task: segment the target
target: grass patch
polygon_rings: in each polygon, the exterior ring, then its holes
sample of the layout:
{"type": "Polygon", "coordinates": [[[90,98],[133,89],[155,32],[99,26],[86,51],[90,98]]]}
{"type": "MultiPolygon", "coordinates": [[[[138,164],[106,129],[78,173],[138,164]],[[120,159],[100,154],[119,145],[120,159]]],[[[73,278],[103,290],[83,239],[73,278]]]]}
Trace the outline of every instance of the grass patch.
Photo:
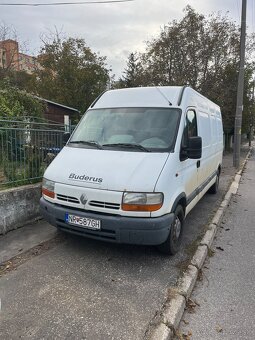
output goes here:
{"type": "Polygon", "coordinates": [[[181,274],[185,272],[187,268],[190,263],[190,258],[188,258],[179,262],[174,266],[178,269],[179,269],[181,274]]]}
{"type": "Polygon", "coordinates": [[[198,237],[186,246],[185,249],[186,254],[190,257],[192,257],[197,249],[197,248],[203,237],[203,235],[198,235],[198,237]]]}

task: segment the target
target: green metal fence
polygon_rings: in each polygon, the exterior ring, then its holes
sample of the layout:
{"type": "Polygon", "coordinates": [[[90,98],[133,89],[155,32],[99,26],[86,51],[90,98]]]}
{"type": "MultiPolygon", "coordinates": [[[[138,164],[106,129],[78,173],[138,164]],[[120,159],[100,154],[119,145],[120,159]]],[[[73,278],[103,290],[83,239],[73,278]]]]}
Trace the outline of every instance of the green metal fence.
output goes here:
{"type": "Polygon", "coordinates": [[[63,146],[63,135],[66,129],[64,125],[53,123],[49,123],[34,121],[30,118],[26,118],[21,121],[17,120],[8,120],[0,119],[0,189],[27,184],[39,182],[41,180],[43,173],[46,168],[63,146]]]}

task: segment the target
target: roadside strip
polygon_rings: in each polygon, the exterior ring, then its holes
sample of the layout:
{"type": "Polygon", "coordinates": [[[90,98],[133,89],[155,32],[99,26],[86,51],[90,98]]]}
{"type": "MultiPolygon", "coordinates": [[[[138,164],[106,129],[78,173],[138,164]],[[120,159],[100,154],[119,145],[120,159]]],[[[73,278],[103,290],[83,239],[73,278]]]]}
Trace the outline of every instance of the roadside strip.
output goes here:
{"type": "Polygon", "coordinates": [[[65,240],[65,236],[62,234],[57,234],[57,235],[50,239],[42,242],[31,248],[5,261],[1,263],[0,264],[0,277],[8,273],[13,270],[15,270],[21,265],[32,258],[33,257],[38,256],[44,253],[58,244],[63,242],[65,240]]]}
{"type": "Polygon", "coordinates": [[[184,312],[187,302],[190,297],[198,277],[199,273],[210,250],[215,236],[224,214],[230,202],[232,195],[236,195],[242,174],[248,159],[250,156],[252,148],[250,148],[244,161],[241,166],[239,171],[236,174],[225,196],[206,231],[206,232],[199,244],[196,251],[191,260],[186,270],[178,280],[176,286],[168,288],[168,292],[166,300],[160,310],[159,310],[151,321],[145,334],[144,339],[149,340],[168,340],[173,339],[174,335],[175,335],[184,312]]]}

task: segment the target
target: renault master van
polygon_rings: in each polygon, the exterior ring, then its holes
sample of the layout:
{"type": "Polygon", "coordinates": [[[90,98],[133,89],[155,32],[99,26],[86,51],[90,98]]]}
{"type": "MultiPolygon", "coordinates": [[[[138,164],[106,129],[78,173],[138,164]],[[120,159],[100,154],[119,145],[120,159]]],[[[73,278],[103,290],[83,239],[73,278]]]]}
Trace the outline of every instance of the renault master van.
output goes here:
{"type": "Polygon", "coordinates": [[[145,87],[110,90],[102,94],[89,108],[62,150],[45,171],[42,187],[42,197],[40,201],[41,213],[48,222],[63,231],[104,241],[131,244],[156,245],[162,251],[169,254],[174,254],[179,250],[185,217],[209,189],[213,193],[217,193],[222,164],[223,142],[223,134],[221,112],[218,106],[191,88],[185,87],[145,87]]]}

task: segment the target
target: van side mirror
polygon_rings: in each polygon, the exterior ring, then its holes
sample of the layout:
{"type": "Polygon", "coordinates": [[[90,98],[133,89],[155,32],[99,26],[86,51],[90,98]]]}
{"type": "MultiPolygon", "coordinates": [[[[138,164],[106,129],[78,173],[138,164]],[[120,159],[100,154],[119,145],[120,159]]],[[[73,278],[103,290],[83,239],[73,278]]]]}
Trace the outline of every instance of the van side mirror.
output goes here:
{"type": "Polygon", "coordinates": [[[196,137],[189,137],[188,140],[188,146],[186,151],[187,153],[187,157],[191,159],[200,159],[202,154],[202,138],[198,136],[194,136],[196,137]]]}
{"type": "Polygon", "coordinates": [[[63,144],[66,144],[69,139],[71,134],[69,133],[71,132],[65,132],[63,135],[63,144]]]}

